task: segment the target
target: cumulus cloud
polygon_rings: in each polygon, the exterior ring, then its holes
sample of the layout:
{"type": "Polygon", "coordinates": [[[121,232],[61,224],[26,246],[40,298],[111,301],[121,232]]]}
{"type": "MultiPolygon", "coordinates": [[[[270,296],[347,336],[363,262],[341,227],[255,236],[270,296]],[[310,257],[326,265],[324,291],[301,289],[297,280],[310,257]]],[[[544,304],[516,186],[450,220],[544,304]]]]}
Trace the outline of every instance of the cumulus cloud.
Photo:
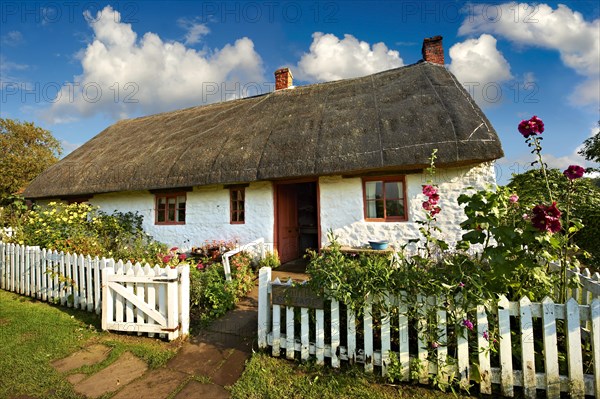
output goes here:
{"type": "MultiPolygon", "coordinates": [[[[255,50],[252,40],[245,37],[218,49],[193,50],[178,42],[165,42],[156,34],[149,32],[139,38],[130,25],[122,22],[118,12],[107,6],[94,18],[89,12],[84,14],[93,32],[93,41],[77,54],[83,70],[81,75],[75,76],[73,82],[63,85],[55,101],[45,115],[53,123],[73,117],[86,117],[101,113],[121,118],[137,112],[152,113],[205,103],[226,100],[227,91],[237,97],[245,95],[244,87],[251,84],[255,91],[264,81],[262,59],[255,50]]],[[[187,40],[196,40],[192,34],[187,40]]]]}
{"type": "Polygon", "coordinates": [[[310,82],[316,82],[329,81],[362,76],[393,68],[405,65],[398,51],[391,50],[382,42],[371,45],[364,41],[360,41],[352,35],[346,34],[342,40],[335,35],[316,32],[312,36],[313,40],[308,53],[304,53],[298,63],[296,76],[302,80],[310,82]]]}
{"type": "Polygon", "coordinates": [[[491,35],[487,34],[483,34],[478,38],[468,39],[452,46],[449,50],[449,55],[451,59],[451,64],[447,67],[467,89],[477,102],[481,105],[486,105],[497,101],[497,93],[493,94],[489,94],[490,84],[497,85],[513,78],[510,65],[499,50],[497,48],[497,40],[491,35]]]}
{"type": "MultiPolygon", "coordinates": [[[[558,51],[564,64],[586,78],[583,86],[591,85],[598,88],[598,76],[600,76],[600,18],[593,21],[586,21],[582,14],[572,10],[567,6],[560,4],[554,9],[546,4],[531,4],[523,3],[517,4],[513,2],[497,5],[479,4],[470,6],[470,14],[464,21],[459,30],[459,34],[466,35],[485,33],[493,34],[497,37],[503,37],[518,45],[544,48],[558,51]]],[[[574,97],[581,103],[597,105],[600,101],[600,91],[593,92],[589,90],[582,93],[582,97],[574,97]]]]}

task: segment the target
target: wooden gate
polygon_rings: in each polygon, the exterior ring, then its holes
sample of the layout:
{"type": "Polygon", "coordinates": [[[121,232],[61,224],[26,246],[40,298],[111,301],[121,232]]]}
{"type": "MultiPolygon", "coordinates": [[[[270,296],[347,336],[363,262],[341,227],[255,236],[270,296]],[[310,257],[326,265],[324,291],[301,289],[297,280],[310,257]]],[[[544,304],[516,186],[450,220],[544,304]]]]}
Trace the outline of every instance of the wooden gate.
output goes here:
{"type": "Polygon", "coordinates": [[[103,297],[102,306],[102,329],[139,333],[147,333],[152,336],[157,333],[166,336],[170,340],[189,333],[189,265],[181,266],[175,269],[135,265],[118,262],[114,269],[110,268],[103,269],[102,288],[103,297]]]}

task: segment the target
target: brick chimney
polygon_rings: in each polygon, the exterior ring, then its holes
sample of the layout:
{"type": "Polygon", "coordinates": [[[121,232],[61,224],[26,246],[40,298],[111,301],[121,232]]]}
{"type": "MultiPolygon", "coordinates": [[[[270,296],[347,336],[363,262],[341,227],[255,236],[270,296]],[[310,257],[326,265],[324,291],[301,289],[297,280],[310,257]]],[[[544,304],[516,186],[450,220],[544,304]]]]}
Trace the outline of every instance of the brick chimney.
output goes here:
{"type": "Polygon", "coordinates": [[[293,85],[293,76],[291,70],[288,68],[280,68],[274,72],[275,78],[275,91],[288,88],[293,85]]]}
{"type": "Polygon", "coordinates": [[[429,62],[437,64],[444,65],[444,51],[442,43],[442,36],[435,36],[433,37],[424,39],[422,47],[422,52],[423,60],[429,62]]]}

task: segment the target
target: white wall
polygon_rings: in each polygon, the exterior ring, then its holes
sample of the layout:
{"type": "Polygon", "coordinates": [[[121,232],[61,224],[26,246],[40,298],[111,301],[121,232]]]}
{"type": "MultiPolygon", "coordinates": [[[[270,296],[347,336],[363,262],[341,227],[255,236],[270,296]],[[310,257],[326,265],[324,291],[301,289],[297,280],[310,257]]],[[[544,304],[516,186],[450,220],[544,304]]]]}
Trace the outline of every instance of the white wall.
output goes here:
{"type": "Polygon", "coordinates": [[[144,230],[157,240],[165,243],[187,249],[196,246],[202,245],[205,240],[226,240],[237,239],[242,245],[263,236],[267,242],[272,242],[274,224],[273,190],[271,182],[257,182],[249,185],[246,189],[245,216],[246,220],[245,224],[230,224],[230,213],[229,190],[219,186],[194,187],[193,191],[187,193],[186,206],[186,225],[154,225],[154,195],[148,192],[138,192],[116,193],[95,195],[89,202],[93,205],[99,206],[105,212],[112,213],[116,210],[121,212],[138,211],[144,218],[144,230]]]}
{"type": "MultiPolygon", "coordinates": [[[[365,222],[364,217],[364,208],[361,178],[323,177],[319,178],[322,245],[328,244],[327,233],[330,228],[339,237],[338,241],[343,245],[362,246],[373,240],[387,240],[398,248],[410,239],[420,238],[419,225],[414,221],[426,219],[421,203],[427,199],[422,193],[422,185],[426,184],[427,177],[422,174],[406,175],[408,214],[408,222],[365,222]]],[[[459,225],[465,219],[463,210],[457,203],[458,196],[467,192],[467,187],[471,186],[477,189],[483,189],[495,184],[495,174],[492,162],[470,167],[437,170],[435,182],[439,188],[440,200],[438,204],[442,209],[437,218],[437,224],[443,231],[443,237],[450,243],[454,243],[463,235],[459,225]]]]}

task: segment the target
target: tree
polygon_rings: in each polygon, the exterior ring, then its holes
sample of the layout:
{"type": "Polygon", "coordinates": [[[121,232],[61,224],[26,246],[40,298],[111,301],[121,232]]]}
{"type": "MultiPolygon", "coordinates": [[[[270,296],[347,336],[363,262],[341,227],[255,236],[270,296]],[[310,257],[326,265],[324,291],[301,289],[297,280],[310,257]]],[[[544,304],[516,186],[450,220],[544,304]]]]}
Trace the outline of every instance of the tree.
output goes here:
{"type": "Polygon", "coordinates": [[[583,148],[577,153],[581,155],[587,160],[595,162],[600,164],[600,120],[598,124],[599,129],[595,135],[585,140],[583,144],[583,148]]]}
{"type": "Polygon", "coordinates": [[[0,202],[6,201],[11,195],[22,189],[32,180],[42,172],[57,161],[62,151],[59,141],[48,131],[29,122],[20,122],[16,120],[0,118],[0,168],[0,202]]]}
{"type": "MultiPolygon", "coordinates": [[[[574,235],[574,240],[577,245],[591,254],[593,259],[583,261],[584,263],[594,265],[597,269],[600,264],[600,188],[595,185],[593,179],[582,178],[577,180],[578,188],[573,197],[573,216],[581,219],[584,227],[574,235]]],[[[545,185],[539,183],[544,179],[538,169],[534,169],[522,174],[514,175],[507,187],[514,191],[519,197],[519,203],[535,205],[539,203],[551,204],[545,185]]],[[[568,189],[569,181],[559,169],[548,169],[548,177],[550,186],[555,196],[554,200],[558,202],[558,207],[564,211],[564,206],[568,189]]]]}

